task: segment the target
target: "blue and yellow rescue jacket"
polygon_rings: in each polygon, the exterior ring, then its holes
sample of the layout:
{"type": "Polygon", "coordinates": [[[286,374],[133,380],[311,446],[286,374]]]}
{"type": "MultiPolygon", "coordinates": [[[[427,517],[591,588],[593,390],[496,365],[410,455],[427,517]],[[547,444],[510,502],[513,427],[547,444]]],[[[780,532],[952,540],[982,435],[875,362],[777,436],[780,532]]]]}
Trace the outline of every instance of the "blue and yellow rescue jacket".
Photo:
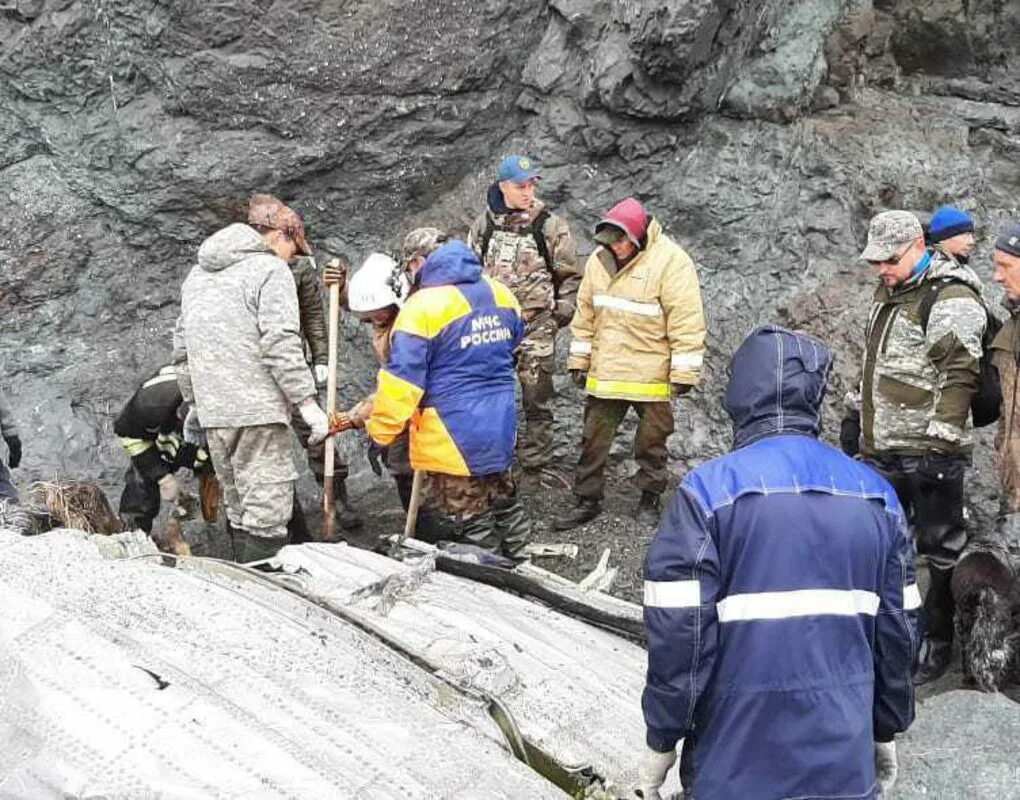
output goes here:
{"type": "Polygon", "coordinates": [[[484,475],[506,471],[513,463],[516,433],[514,352],[524,334],[520,308],[511,291],[499,282],[482,276],[482,266],[474,252],[461,241],[450,241],[431,254],[422,267],[418,289],[404,305],[394,324],[388,365],[380,371],[372,414],[365,427],[377,443],[388,446],[410,423],[410,460],[415,469],[455,475],[484,475]]]}

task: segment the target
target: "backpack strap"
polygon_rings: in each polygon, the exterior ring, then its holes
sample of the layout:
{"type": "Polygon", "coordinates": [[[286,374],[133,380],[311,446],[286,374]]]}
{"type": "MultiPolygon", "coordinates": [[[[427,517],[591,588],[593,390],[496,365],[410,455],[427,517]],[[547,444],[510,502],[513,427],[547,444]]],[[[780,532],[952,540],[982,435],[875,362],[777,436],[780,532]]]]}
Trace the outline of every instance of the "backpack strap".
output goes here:
{"type": "Polygon", "coordinates": [[[918,305],[918,310],[922,331],[926,336],[928,323],[933,306],[937,301],[942,290],[952,285],[960,285],[966,287],[972,294],[988,315],[988,310],[982,298],[966,283],[957,279],[949,277],[929,282],[925,293],[918,305]]]}
{"type": "Polygon", "coordinates": [[[491,239],[495,229],[495,225],[490,213],[485,212],[485,226],[482,233],[480,241],[480,254],[481,260],[484,264],[491,239]]]}
{"type": "Polygon", "coordinates": [[[543,230],[545,224],[551,216],[549,211],[542,209],[533,221],[531,232],[535,242],[538,251],[550,272],[554,272],[554,265],[543,230]]]}

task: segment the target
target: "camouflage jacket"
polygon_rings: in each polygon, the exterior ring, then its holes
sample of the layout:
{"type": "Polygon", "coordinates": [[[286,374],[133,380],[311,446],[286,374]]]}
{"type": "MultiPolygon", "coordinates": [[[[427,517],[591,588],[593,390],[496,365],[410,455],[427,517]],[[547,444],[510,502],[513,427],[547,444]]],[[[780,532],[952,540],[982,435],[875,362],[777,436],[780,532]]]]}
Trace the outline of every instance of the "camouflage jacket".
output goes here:
{"type": "Polygon", "coordinates": [[[867,327],[864,359],[859,397],[862,427],[862,452],[866,457],[879,454],[920,455],[932,451],[950,455],[968,453],[972,447],[970,401],[978,385],[982,338],[987,322],[986,311],[980,299],[982,285],[973,271],[936,251],[930,265],[920,281],[892,289],[878,286],[867,327]],[[931,306],[926,330],[921,320],[921,306],[934,281],[950,278],[956,282],[944,286],[931,306]]]}
{"type": "Polygon", "coordinates": [[[1018,362],[1020,355],[1020,311],[1011,309],[1010,317],[1004,324],[991,344],[993,362],[999,374],[1003,401],[995,442],[998,459],[999,478],[1006,507],[1012,511],[1020,511],[1020,431],[1016,419],[1020,397],[1017,392],[1018,362]]]}
{"type": "Polygon", "coordinates": [[[312,364],[328,364],[328,341],[327,326],[319,284],[319,280],[314,259],[306,256],[297,256],[290,266],[294,279],[298,298],[301,333],[311,357],[312,364]]]}
{"type": "Polygon", "coordinates": [[[173,363],[184,400],[194,401],[203,428],[232,428],[290,422],[291,406],[316,395],[312,374],[304,358],[299,331],[299,312],[294,280],[288,266],[263,244],[258,232],[244,224],[233,224],[210,236],[199,248],[197,265],[192,268],[181,288],[181,309],[174,335],[173,363]]]}
{"type": "Polygon", "coordinates": [[[514,211],[506,208],[498,184],[489,188],[487,210],[476,219],[469,232],[468,243],[482,259],[485,274],[509,286],[521,307],[524,320],[529,329],[552,315],[560,328],[570,323],[576,304],[576,297],[581,275],[577,262],[575,244],[566,221],[549,213],[541,229],[552,264],[551,270],[541,254],[532,231],[534,221],[545,207],[537,198],[529,210],[514,211]],[[491,224],[492,232],[485,254],[481,252],[485,233],[491,224]]]}

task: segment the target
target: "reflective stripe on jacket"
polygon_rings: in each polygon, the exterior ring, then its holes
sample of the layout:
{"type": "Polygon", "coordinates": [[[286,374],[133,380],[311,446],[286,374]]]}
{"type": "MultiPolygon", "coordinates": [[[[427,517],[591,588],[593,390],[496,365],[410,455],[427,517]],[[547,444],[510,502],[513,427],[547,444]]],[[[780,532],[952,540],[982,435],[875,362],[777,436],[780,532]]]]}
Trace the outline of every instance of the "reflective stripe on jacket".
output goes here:
{"type": "Polygon", "coordinates": [[[482,267],[475,253],[463,243],[455,240],[437,249],[424,263],[419,288],[404,305],[395,321],[388,364],[380,371],[371,414],[366,425],[367,432],[377,443],[389,446],[410,422],[410,460],[414,469],[457,475],[487,475],[507,470],[513,462],[516,435],[515,374],[513,354],[524,333],[520,307],[508,287],[482,276],[482,267]]]}
{"type": "Polygon", "coordinates": [[[626,266],[617,272],[610,252],[600,246],[588,260],[578,295],[577,308],[571,326],[569,369],[587,371],[587,393],[597,397],[644,401],[669,400],[671,383],[697,385],[704,356],[705,324],[695,265],[686,252],[665,235],[655,219],[650,224],[645,248],[626,266]]]}

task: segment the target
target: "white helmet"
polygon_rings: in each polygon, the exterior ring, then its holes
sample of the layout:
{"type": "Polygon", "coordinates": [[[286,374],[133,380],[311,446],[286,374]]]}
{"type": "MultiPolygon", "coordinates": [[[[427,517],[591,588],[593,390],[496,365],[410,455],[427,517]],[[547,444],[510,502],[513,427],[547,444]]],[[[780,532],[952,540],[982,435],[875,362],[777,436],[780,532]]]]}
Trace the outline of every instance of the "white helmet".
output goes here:
{"type": "Polygon", "coordinates": [[[392,257],[378,252],[370,254],[351,279],[348,290],[348,307],[355,312],[369,312],[386,308],[391,305],[401,306],[409,291],[408,281],[402,269],[392,257]]]}

